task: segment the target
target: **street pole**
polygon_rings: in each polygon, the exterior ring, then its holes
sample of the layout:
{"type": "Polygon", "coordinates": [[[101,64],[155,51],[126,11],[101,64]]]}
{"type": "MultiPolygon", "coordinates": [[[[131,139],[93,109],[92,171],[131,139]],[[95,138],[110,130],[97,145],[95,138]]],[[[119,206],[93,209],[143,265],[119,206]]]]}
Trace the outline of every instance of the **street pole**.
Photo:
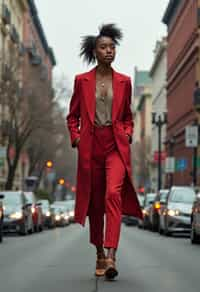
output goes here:
{"type": "Polygon", "coordinates": [[[162,187],[162,161],[161,157],[162,149],[162,138],[161,134],[162,130],[162,126],[167,123],[167,113],[164,113],[164,117],[163,119],[161,114],[158,115],[158,118],[156,118],[156,114],[154,111],[152,114],[152,124],[155,124],[158,128],[158,188],[157,186],[158,192],[162,187]]]}

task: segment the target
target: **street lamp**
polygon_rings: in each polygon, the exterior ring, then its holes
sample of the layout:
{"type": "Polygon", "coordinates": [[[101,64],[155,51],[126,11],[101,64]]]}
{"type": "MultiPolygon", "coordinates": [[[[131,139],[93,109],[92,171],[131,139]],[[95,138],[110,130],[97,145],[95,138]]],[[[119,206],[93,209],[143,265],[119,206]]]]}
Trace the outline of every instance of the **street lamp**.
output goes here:
{"type": "Polygon", "coordinates": [[[156,125],[158,128],[158,190],[160,190],[162,186],[162,173],[161,156],[161,149],[162,151],[161,142],[161,136],[162,126],[166,124],[167,122],[167,113],[165,112],[162,114],[157,114],[156,112],[152,112],[152,124],[156,125]]]}
{"type": "Polygon", "coordinates": [[[65,182],[64,178],[60,178],[58,182],[60,186],[61,185],[64,185],[65,183],[65,182]]]}
{"type": "Polygon", "coordinates": [[[53,162],[51,160],[47,160],[49,161],[46,161],[46,166],[49,170],[50,169],[53,167],[53,162]]]}

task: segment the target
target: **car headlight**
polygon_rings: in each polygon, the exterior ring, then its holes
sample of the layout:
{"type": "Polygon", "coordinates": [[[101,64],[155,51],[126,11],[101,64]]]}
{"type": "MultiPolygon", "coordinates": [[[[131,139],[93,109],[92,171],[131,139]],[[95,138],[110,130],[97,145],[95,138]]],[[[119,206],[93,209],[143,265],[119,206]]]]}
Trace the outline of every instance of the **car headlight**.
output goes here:
{"type": "Polygon", "coordinates": [[[21,219],[23,216],[22,212],[18,211],[20,212],[17,212],[10,214],[10,218],[13,219],[21,219]]]}
{"type": "Polygon", "coordinates": [[[175,210],[169,209],[168,211],[168,215],[171,216],[177,216],[181,213],[180,212],[179,210],[175,210]]]}
{"type": "Polygon", "coordinates": [[[68,214],[67,216],[66,214],[64,218],[66,219],[64,220],[66,220],[70,219],[69,218],[68,214]]]}
{"type": "Polygon", "coordinates": [[[36,208],[35,207],[31,207],[32,214],[34,214],[36,212],[36,208]]]}
{"type": "Polygon", "coordinates": [[[44,214],[48,217],[50,216],[50,212],[48,211],[44,214]]]}
{"type": "Polygon", "coordinates": [[[61,217],[60,215],[56,215],[55,217],[56,221],[58,221],[62,218],[61,217]]]}
{"type": "Polygon", "coordinates": [[[149,214],[147,210],[143,209],[142,211],[143,215],[148,215],[149,214]]]}
{"type": "Polygon", "coordinates": [[[74,211],[70,211],[69,213],[70,217],[73,217],[74,215],[74,211]]]}

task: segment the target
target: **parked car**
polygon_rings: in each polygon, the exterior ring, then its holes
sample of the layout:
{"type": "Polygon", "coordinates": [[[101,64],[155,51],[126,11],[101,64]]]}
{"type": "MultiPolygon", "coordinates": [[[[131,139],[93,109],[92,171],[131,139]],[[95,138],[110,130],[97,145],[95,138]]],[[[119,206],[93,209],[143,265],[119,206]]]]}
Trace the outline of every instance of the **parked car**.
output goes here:
{"type": "Polygon", "coordinates": [[[159,231],[160,221],[160,211],[166,203],[167,195],[169,192],[169,190],[167,189],[161,189],[157,194],[155,198],[153,203],[150,208],[149,211],[150,226],[152,230],[153,231],[159,231]]]}
{"type": "Polygon", "coordinates": [[[61,206],[65,206],[68,213],[69,219],[70,222],[74,222],[74,212],[75,204],[75,200],[64,200],[62,201],[56,201],[55,200],[54,205],[61,206]]]}
{"type": "Polygon", "coordinates": [[[198,193],[192,207],[191,222],[191,234],[190,239],[191,237],[191,243],[193,244],[200,243],[200,193],[198,193]]]}
{"type": "Polygon", "coordinates": [[[32,217],[30,205],[31,207],[31,205],[27,200],[25,195],[23,191],[2,191],[4,192],[0,192],[4,195],[4,216],[3,229],[6,233],[6,231],[11,232],[16,232],[19,234],[25,235],[29,232],[30,234],[33,230],[33,222],[32,217]]]}
{"type": "Polygon", "coordinates": [[[123,215],[122,217],[122,221],[125,225],[130,226],[137,226],[138,224],[138,219],[136,217],[128,215],[123,215]]]}
{"type": "Polygon", "coordinates": [[[145,229],[149,229],[151,225],[150,224],[150,219],[149,214],[150,216],[150,210],[151,206],[153,203],[156,196],[156,193],[147,193],[145,196],[143,208],[142,212],[143,214],[143,218],[142,227],[145,229]]]}
{"type": "Polygon", "coordinates": [[[42,199],[44,200],[39,200],[38,203],[41,203],[42,212],[43,218],[43,222],[44,226],[46,226],[48,228],[54,228],[56,225],[55,219],[55,215],[53,209],[53,207],[52,209],[48,200],[42,199]]]}
{"type": "Polygon", "coordinates": [[[55,222],[56,226],[61,227],[67,226],[66,225],[65,213],[63,207],[64,206],[58,205],[53,205],[55,204],[51,205],[51,207],[54,211],[55,217],[55,222]]]}
{"type": "MultiPolygon", "coordinates": [[[[140,221],[142,220],[133,216],[129,216],[125,215],[122,217],[122,222],[129,226],[131,225],[134,226],[139,226],[141,222],[140,221]]],[[[143,209],[144,199],[144,195],[138,194],[137,194],[137,196],[140,206],[141,209],[143,209]]]]}
{"type": "Polygon", "coordinates": [[[2,194],[0,194],[0,242],[2,242],[3,238],[3,221],[4,215],[3,204],[2,200],[4,197],[4,195],[2,194]]]}
{"type": "Polygon", "coordinates": [[[138,199],[140,206],[141,209],[143,209],[144,205],[145,195],[141,194],[137,194],[138,199]]]}
{"type": "Polygon", "coordinates": [[[164,233],[166,235],[170,235],[174,233],[175,232],[190,232],[191,230],[191,218],[192,206],[196,196],[193,188],[185,186],[173,186],[170,190],[167,197],[167,201],[160,216],[160,228],[164,233]]]}
{"type": "Polygon", "coordinates": [[[28,203],[32,204],[31,205],[32,218],[34,226],[34,230],[35,232],[42,231],[43,229],[43,218],[41,204],[42,203],[38,202],[37,201],[36,195],[32,192],[24,192],[27,199],[28,203]]]}

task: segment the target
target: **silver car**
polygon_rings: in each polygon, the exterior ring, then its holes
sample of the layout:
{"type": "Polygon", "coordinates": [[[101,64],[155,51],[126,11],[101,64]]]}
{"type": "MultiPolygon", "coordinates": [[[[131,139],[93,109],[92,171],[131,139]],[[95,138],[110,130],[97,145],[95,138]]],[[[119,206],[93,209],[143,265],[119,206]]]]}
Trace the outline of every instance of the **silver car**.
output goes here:
{"type": "Polygon", "coordinates": [[[169,235],[173,233],[180,232],[190,232],[191,228],[191,220],[192,206],[196,196],[195,193],[194,189],[190,187],[180,186],[175,186],[170,189],[165,207],[163,209],[162,214],[160,214],[160,227],[163,231],[165,235],[169,235]]]}
{"type": "Polygon", "coordinates": [[[16,232],[20,234],[25,235],[28,233],[32,233],[33,231],[33,223],[31,211],[31,205],[27,200],[23,191],[4,191],[0,192],[4,195],[4,216],[3,229],[6,233],[6,231],[11,232],[16,232]]]}
{"type": "Polygon", "coordinates": [[[191,243],[193,244],[200,243],[200,193],[198,193],[195,200],[192,208],[191,221],[191,243]]]}

